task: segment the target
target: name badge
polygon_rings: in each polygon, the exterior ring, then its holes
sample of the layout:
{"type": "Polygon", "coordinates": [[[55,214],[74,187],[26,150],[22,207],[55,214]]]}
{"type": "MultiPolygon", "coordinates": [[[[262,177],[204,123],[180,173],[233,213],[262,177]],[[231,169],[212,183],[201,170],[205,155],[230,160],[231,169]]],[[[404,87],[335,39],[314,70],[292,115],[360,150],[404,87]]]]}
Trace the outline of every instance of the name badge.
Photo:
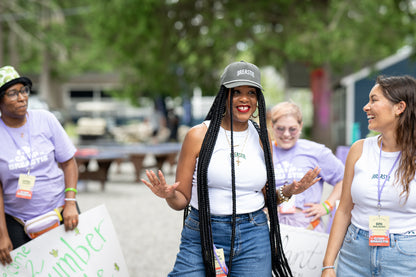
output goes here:
{"type": "Polygon", "coordinates": [[[214,244],[215,258],[215,264],[216,276],[219,277],[226,277],[228,273],[228,269],[226,265],[225,260],[224,253],[222,248],[218,249],[217,249],[214,244]]]}
{"type": "Polygon", "coordinates": [[[389,231],[389,216],[381,216],[377,215],[379,216],[369,216],[369,245],[372,246],[389,246],[390,244],[389,231]]]}
{"type": "Polygon", "coordinates": [[[18,181],[18,188],[16,193],[16,197],[21,198],[27,199],[31,199],[32,197],[32,192],[35,182],[36,177],[34,176],[29,175],[25,174],[20,174],[18,181]]]}

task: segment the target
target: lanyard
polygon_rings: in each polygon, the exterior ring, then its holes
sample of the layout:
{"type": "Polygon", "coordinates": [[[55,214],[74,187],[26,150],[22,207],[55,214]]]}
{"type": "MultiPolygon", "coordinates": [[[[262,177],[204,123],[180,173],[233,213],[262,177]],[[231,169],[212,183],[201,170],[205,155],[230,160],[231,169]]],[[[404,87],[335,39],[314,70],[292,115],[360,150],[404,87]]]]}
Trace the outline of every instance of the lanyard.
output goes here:
{"type": "Polygon", "coordinates": [[[381,165],[382,149],[382,139],[381,141],[379,158],[378,177],[378,203],[377,208],[378,206],[378,210],[380,213],[381,205],[381,194],[383,190],[387,180],[388,180],[392,171],[399,159],[401,155],[401,152],[400,152],[395,161],[384,181],[380,189],[380,169],[381,165]]]}
{"type": "Polygon", "coordinates": [[[225,262],[226,261],[221,261],[221,260],[217,253],[217,249],[214,243],[213,245],[215,258],[217,261],[223,273],[226,275],[228,274],[228,268],[225,262]]]}
{"type": "Polygon", "coordinates": [[[295,156],[294,154],[291,159],[288,162],[289,166],[287,170],[286,171],[281,160],[279,159],[278,150],[277,144],[275,142],[276,150],[276,156],[278,164],[280,165],[283,172],[284,172],[285,178],[284,185],[288,184],[289,183],[288,178],[290,170],[292,166],[292,162],[295,156]]]}
{"type": "MultiPolygon", "coordinates": [[[[28,175],[30,175],[31,164],[32,156],[31,140],[30,131],[29,120],[26,114],[27,121],[28,137],[29,142],[30,156],[22,149],[21,149],[27,158],[29,163],[28,168],[28,175]]],[[[9,127],[7,127],[3,120],[0,120],[5,128],[6,131],[13,141],[16,147],[16,148],[20,148],[17,142],[10,132],[9,127]]]]}

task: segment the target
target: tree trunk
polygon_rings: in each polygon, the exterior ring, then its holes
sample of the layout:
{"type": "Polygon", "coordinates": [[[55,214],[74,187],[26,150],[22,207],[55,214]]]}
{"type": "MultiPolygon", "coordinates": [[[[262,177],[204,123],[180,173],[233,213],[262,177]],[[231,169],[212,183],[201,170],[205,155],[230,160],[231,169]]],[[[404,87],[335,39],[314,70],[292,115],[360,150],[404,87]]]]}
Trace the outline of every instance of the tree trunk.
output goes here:
{"type": "Polygon", "coordinates": [[[331,137],[331,89],[329,71],[324,67],[313,70],[310,75],[310,83],[311,89],[313,96],[313,112],[312,139],[317,142],[324,144],[330,148],[333,148],[331,137]]]}
{"type": "MultiPolygon", "coordinates": [[[[5,65],[4,56],[4,48],[3,43],[0,43],[0,66],[1,66],[5,65]]],[[[0,23],[0,42],[3,42],[4,40],[4,25],[1,21],[0,23]]],[[[1,12],[1,6],[0,8],[0,14],[1,12]]]]}
{"type": "Polygon", "coordinates": [[[46,100],[49,104],[50,100],[53,96],[50,90],[50,55],[48,50],[46,46],[44,46],[42,52],[42,65],[40,74],[39,79],[39,87],[38,94],[42,99],[46,100]]]}

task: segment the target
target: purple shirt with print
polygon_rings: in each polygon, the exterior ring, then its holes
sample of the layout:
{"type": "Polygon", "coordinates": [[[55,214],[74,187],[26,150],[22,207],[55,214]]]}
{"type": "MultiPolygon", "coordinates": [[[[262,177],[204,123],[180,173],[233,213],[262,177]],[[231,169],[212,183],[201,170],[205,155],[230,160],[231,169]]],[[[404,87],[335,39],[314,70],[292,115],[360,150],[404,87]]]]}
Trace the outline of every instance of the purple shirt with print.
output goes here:
{"type": "Polygon", "coordinates": [[[316,167],[316,166],[322,169],[318,177],[322,177],[322,179],[302,193],[295,196],[295,206],[304,210],[304,203],[320,203],[322,195],[324,182],[334,185],[343,179],[344,169],[343,163],[333,154],[331,150],[322,144],[303,139],[299,139],[295,145],[295,146],[287,150],[279,148],[273,143],[273,156],[276,184],[276,189],[286,183],[290,184],[294,180],[298,181],[305,175],[307,171],[316,167]]]}
{"type": "Polygon", "coordinates": [[[65,185],[63,171],[59,168],[57,163],[65,162],[72,158],[77,150],[59,122],[53,114],[44,110],[28,110],[27,122],[24,126],[17,128],[12,128],[6,127],[2,121],[0,125],[0,135],[1,139],[0,150],[0,180],[3,186],[5,212],[23,220],[27,220],[50,211],[64,204],[65,192],[64,194],[65,185]],[[29,165],[30,163],[30,175],[35,176],[36,178],[31,199],[17,198],[16,193],[18,186],[19,174],[28,174],[29,165]]]}

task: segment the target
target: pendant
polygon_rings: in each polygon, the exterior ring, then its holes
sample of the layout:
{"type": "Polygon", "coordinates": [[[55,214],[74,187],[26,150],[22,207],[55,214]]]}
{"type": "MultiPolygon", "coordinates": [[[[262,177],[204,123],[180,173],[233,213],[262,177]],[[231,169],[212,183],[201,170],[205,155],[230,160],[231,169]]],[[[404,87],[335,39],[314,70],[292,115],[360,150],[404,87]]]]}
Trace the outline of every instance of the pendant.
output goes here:
{"type": "Polygon", "coordinates": [[[240,156],[242,159],[246,159],[246,157],[244,153],[236,152],[234,152],[234,157],[236,158],[235,162],[237,165],[238,167],[242,161],[240,161],[240,156]]]}

